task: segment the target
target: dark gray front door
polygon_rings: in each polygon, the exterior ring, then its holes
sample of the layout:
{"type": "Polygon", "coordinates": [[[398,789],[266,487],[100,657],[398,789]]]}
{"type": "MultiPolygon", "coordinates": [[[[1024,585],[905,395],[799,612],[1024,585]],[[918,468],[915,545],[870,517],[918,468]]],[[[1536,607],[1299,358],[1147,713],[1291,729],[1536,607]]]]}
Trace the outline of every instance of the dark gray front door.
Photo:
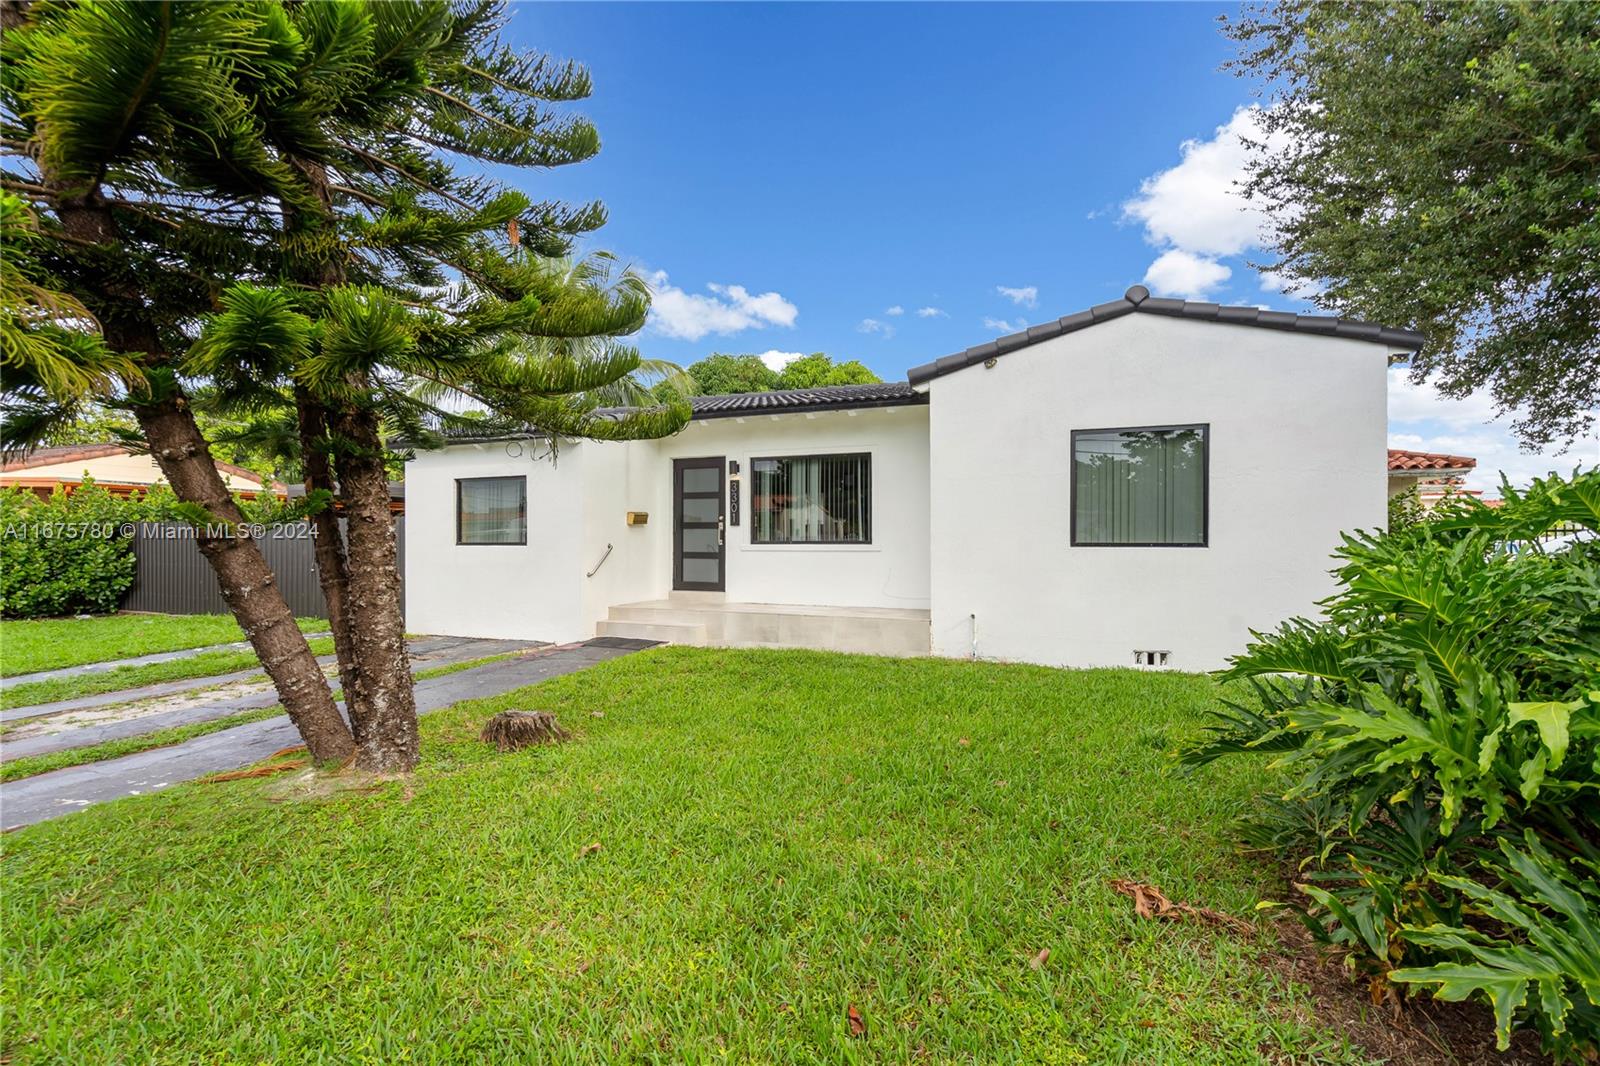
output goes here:
{"type": "Polygon", "coordinates": [[[724,502],[724,459],[720,457],[674,460],[674,590],[722,591],[725,587],[724,502]]]}

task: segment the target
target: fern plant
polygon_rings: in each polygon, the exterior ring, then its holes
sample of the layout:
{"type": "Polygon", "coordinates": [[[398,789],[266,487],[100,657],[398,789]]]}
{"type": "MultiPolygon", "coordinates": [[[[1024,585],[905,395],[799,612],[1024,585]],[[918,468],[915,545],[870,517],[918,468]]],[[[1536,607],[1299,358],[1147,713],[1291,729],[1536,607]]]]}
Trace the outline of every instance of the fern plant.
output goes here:
{"type": "Polygon", "coordinates": [[[1339,588],[1318,620],[1296,619],[1256,638],[1221,677],[1250,685],[1251,700],[1237,700],[1215,715],[1208,733],[1179,755],[1187,765],[1257,753],[1287,774],[1288,788],[1264,800],[1242,832],[1256,846],[1288,847],[1303,855],[1295,909],[1317,937],[1383,988],[1430,984],[1446,999],[1480,994],[1495,1006],[1504,1043],[1513,1025],[1535,1026],[1555,1053],[1575,1056],[1600,1044],[1589,980],[1595,900],[1584,891],[1562,895],[1560,885],[1593,885],[1600,839],[1600,471],[1541,479],[1520,493],[1506,485],[1500,509],[1464,499],[1423,520],[1385,532],[1348,534],[1337,553],[1339,588]],[[1525,972],[1535,996],[1514,995],[1515,975],[1525,972]]]}

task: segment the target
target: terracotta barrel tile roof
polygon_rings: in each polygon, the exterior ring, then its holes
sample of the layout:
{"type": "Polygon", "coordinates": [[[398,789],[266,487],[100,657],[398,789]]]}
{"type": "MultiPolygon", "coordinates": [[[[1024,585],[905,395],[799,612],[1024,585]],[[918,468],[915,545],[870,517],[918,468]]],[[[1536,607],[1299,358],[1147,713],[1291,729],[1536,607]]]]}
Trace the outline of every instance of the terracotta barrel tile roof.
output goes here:
{"type": "MultiPolygon", "coordinates": [[[[95,459],[127,454],[139,454],[127,446],[112,443],[39,447],[25,453],[7,455],[0,466],[5,474],[49,465],[85,462],[95,459]]],[[[261,475],[244,467],[214,459],[214,464],[223,475],[258,483],[264,482],[261,475]]],[[[274,481],[267,487],[281,493],[285,487],[282,483],[274,481]]],[[[78,480],[73,478],[57,480],[78,480]]]]}
{"type": "Polygon", "coordinates": [[[5,471],[19,470],[60,463],[78,462],[128,453],[128,449],[116,444],[94,444],[90,445],[73,445],[42,447],[34,449],[25,455],[12,455],[5,458],[3,465],[5,471]]]}
{"type": "Polygon", "coordinates": [[[1387,470],[1401,472],[1446,470],[1468,470],[1476,467],[1476,458],[1440,453],[1433,453],[1396,449],[1388,449],[1387,470]]]}

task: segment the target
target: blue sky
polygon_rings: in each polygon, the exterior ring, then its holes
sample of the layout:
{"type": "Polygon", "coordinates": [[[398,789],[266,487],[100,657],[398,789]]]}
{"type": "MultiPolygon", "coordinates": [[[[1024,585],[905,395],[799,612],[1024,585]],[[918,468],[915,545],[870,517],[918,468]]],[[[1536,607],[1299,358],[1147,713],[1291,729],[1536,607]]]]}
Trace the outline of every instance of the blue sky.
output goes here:
{"type": "MultiPolygon", "coordinates": [[[[611,221],[590,240],[652,278],[656,307],[639,343],[645,354],[687,364],[713,351],[765,353],[771,362],[812,350],[861,360],[885,378],[902,378],[907,367],[1119,295],[1137,281],[1162,294],[1307,311],[1248,264],[1270,256],[1255,245],[1260,223],[1235,193],[1254,86],[1218,69],[1232,52],[1216,21],[1227,8],[1207,4],[937,5],[522,4],[516,7],[509,35],[519,45],[582,61],[593,73],[596,92],[578,108],[598,125],[604,149],[590,162],[518,180],[535,197],[605,201],[611,221]]],[[[1498,465],[1518,479],[1574,460],[1520,455],[1481,397],[1454,404],[1397,377],[1391,392],[1391,436],[1395,445],[1478,455],[1487,488],[1498,465]]],[[[1594,460],[1591,442],[1573,454],[1594,460]]]]}

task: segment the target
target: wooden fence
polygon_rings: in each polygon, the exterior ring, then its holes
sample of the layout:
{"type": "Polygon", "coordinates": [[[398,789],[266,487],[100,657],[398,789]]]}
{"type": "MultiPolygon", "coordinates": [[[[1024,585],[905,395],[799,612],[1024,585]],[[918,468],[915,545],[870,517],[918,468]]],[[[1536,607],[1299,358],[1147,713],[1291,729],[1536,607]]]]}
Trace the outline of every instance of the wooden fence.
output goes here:
{"type": "MultiPolygon", "coordinates": [[[[123,610],[180,614],[230,614],[212,568],[199,551],[189,526],[178,523],[140,523],[132,539],[137,565],[136,577],[121,604],[123,610]]],[[[327,614],[315,559],[315,541],[306,522],[276,528],[257,538],[257,544],[276,577],[278,587],[296,616],[325,618],[327,614]]],[[[395,517],[400,573],[404,574],[405,556],[404,516],[395,517]]],[[[404,605],[403,582],[400,594],[404,605]]]]}

